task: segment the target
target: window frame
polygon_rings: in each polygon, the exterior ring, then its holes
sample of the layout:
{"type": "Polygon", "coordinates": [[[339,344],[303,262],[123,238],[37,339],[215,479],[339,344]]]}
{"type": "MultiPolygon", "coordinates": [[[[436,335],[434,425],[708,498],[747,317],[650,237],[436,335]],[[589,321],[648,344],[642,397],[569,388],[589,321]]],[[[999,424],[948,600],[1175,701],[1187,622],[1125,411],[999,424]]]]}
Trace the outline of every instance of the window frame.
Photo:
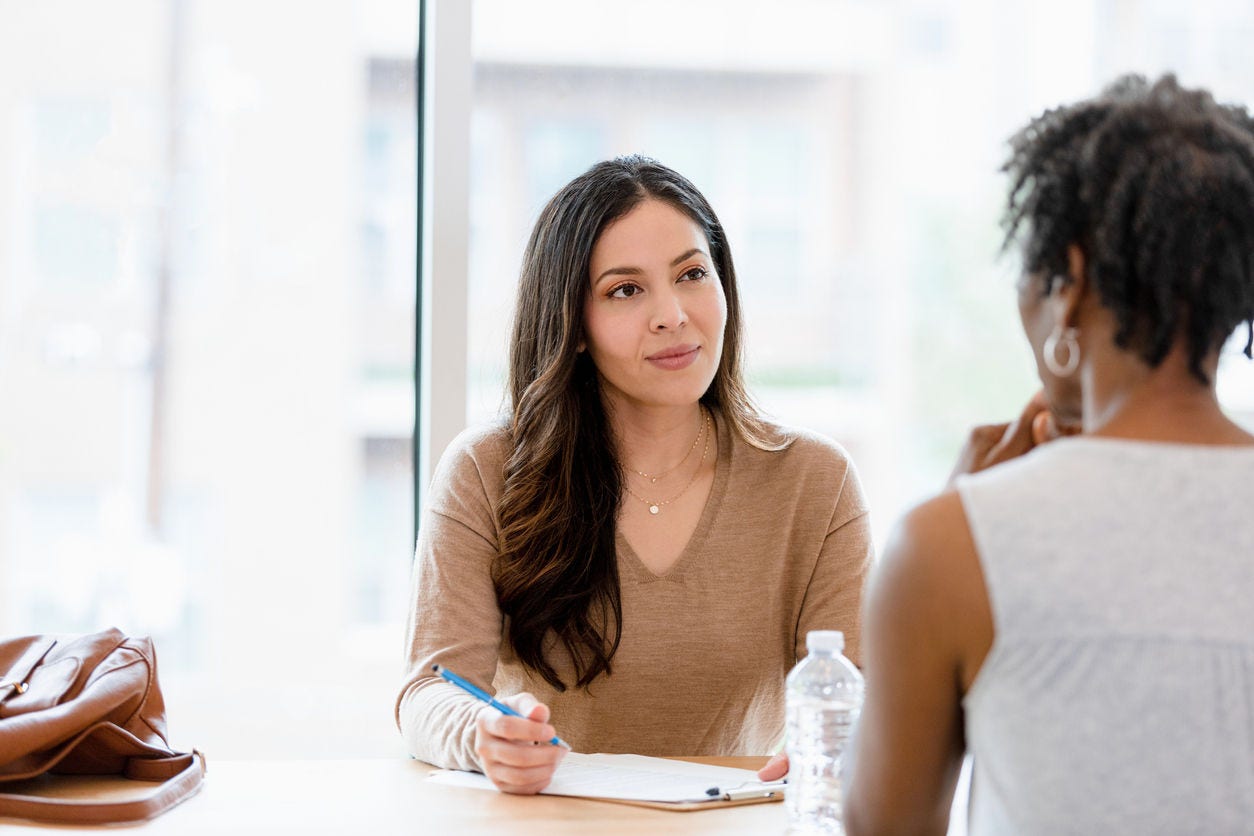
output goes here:
{"type": "Polygon", "coordinates": [[[419,44],[416,65],[418,235],[415,325],[414,527],[416,539],[431,477],[441,453],[466,426],[468,288],[470,123],[473,100],[471,22],[472,3],[465,0],[419,0],[419,44]]]}

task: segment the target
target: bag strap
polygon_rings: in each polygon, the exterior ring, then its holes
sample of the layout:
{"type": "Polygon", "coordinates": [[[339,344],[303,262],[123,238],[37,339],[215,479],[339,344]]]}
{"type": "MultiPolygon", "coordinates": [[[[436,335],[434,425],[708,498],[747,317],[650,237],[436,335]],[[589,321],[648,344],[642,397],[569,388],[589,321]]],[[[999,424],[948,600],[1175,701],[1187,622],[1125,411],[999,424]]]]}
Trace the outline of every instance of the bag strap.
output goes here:
{"type": "Polygon", "coordinates": [[[12,817],[53,824],[111,824],[137,822],[153,818],[195,794],[202,786],[206,769],[204,758],[200,752],[194,751],[168,758],[132,758],[127,761],[126,778],[162,782],[154,792],[133,800],[103,802],[77,799],[58,799],[12,793],[0,793],[0,817],[12,817]]]}

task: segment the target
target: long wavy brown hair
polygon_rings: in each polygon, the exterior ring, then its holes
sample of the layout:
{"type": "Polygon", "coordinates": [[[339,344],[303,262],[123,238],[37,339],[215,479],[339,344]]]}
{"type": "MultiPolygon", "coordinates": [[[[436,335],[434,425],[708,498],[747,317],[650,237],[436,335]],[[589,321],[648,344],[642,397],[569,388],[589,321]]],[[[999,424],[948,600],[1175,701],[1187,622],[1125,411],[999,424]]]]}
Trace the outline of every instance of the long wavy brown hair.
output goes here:
{"type": "Polygon", "coordinates": [[[621,639],[622,617],[615,537],[623,480],[595,368],[587,353],[578,350],[584,339],[583,312],[590,285],[590,260],[594,245],[604,228],[648,198],[661,200],[687,215],[703,230],[726,298],[727,316],[721,361],[701,402],[717,412],[741,438],[765,450],[787,446],[761,418],[745,390],[741,369],[742,321],[733,262],[722,227],[710,205],[692,183],[674,171],[646,157],[629,156],[599,163],[561,189],[542,210],[524,254],[511,340],[508,385],[511,407],[512,452],[506,463],[504,488],[499,510],[501,535],[493,575],[500,608],[507,618],[507,638],[518,660],[561,692],[567,689],[547,654],[561,645],[574,663],[576,686],[586,688],[598,675],[612,673],[611,662],[621,639]]]}

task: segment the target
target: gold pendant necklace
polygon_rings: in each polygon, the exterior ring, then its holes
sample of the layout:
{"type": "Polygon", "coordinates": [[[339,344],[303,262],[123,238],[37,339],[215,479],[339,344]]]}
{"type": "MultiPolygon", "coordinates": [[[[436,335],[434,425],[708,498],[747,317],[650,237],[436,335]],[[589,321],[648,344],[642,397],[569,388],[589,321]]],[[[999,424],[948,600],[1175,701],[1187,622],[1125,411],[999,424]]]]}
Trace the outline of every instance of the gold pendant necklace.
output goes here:
{"type": "Polygon", "coordinates": [[[698,429],[698,435],[694,437],[694,441],[679,462],[670,468],[663,472],[652,475],[643,471],[633,469],[635,473],[655,484],[660,480],[676,470],[685,463],[701,439],[704,425],[705,415],[704,410],[701,410],[700,421],[698,429]]]}
{"type": "Polygon", "coordinates": [[[681,490],[676,494],[668,499],[660,501],[647,499],[635,493],[625,480],[624,486],[632,497],[644,503],[652,515],[658,515],[662,507],[675,501],[685,494],[701,472],[708,453],[710,436],[710,422],[708,414],[703,413],[704,417],[703,423],[693,447],[704,435],[705,443],[699,463],[693,475],[681,490]]]}

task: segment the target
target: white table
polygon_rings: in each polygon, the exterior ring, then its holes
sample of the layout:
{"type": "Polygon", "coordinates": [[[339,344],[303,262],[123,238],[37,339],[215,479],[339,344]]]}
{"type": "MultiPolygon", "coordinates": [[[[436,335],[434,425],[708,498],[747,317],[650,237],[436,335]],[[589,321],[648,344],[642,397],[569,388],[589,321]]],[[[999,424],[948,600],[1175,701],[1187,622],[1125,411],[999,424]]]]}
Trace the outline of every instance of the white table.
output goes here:
{"type": "MultiPolygon", "coordinates": [[[[783,834],[787,828],[784,804],[768,803],[692,812],[676,812],[605,802],[550,796],[519,797],[481,790],[436,785],[424,780],[433,767],[417,761],[398,759],[301,761],[214,761],[210,757],[205,785],[194,797],[152,821],[143,824],[95,832],[141,832],[146,836],[195,836],[199,834],[350,834],[364,836],[500,833],[546,836],[569,834],[783,834]]],[[[58,778],[57,789],[49,795],[102,798],[133,793],[136,785],[119,778],[58,778]]],[[[65,828],[0,819],[0,829],[7,833],[47,833],[65,828]]],[[[765,758],[691,758],[698,762],[757,769],[765,758]]]]}

